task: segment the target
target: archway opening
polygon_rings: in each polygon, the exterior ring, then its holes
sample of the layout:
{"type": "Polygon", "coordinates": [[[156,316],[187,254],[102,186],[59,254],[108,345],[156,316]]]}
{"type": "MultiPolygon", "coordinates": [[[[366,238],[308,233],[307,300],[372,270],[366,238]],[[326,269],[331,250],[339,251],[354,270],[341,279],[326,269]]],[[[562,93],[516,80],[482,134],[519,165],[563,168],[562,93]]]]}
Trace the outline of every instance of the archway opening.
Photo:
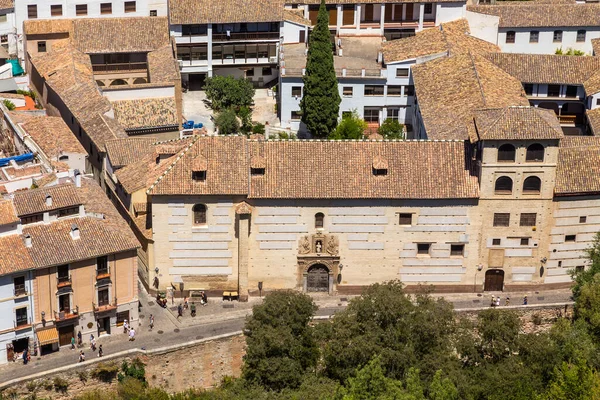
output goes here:
{"type": "Polygon", "coordinates": [[[325,265],[321,264],[315,264],[308,269],[307,276],[307,292],[329,292],[329,270],[325,265]]]}

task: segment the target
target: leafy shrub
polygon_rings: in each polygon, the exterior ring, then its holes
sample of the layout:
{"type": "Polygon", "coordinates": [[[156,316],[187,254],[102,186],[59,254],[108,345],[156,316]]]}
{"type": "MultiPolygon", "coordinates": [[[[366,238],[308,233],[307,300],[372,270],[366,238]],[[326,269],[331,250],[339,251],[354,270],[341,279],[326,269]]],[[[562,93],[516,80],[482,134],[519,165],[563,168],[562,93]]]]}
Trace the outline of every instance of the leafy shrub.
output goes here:
{"type": "Polygon", "coordinates": [[[264,134],[265,132],[265,125],[261,123],[256,123],[252,128],[252,133],[257,134],[264,134]]]}
{"type": "Polygon", "coordinates": [[[363,139],[364,133],[368,126],[364,120],[360,118],[357,111],[353,110],[352,112],[344,114],[341,121],[337,126],[334,131],[329,137],[329,138],[333,140],[350,139],[363,139]]]}
{"type": "Polygon", "coordinates": [[[53,389],[53,385],[52,381],[46,379],[40,383],[40,386],[44,388],[46,391],[50,391],[53,389]]]}
{"type": "Polygon", "coordinates": [[[212,109],[218,111],[224,109],[233,108],[238,109],[244,106],[248,107],[252,105],[255,92],[252,83],[242,78],[236,79],[230,76],[215,76],[207,79],[205,89],[207,99],[210,101],[212,109]]]}
{"type": "Polygon", "coordinates": [[[87,371],[78,371],[77,374],[81,382],[87,382],[88,378],[88,374],[87,371]]]}
{"type": "Polygon", "coordinates": [[[91,371],[91,377],[95,379],[99,380],[103,382],[110,383],[116,377],[119,370],[118,366],[113,363],[106,364],[108,363],[99,363],[95,369],[91,371]]]}
{"type": "Polygon", "coordinates": [[[404,126],[396,120],[388,118],[382,124],[378,129],[378,133],[385,138],[390,139],[404,139],[404,126]]]}
{"type": "Polygon", "coordinates": [[[53,385],[56,392],[66,393],[68,389],[69,384],[67,380],[62,378],[58,376],[56,376],[53,381],[53,385]]]}
{"type": "Polygon", "coordinates": [[[32,392],[32,393],[36,391],[38,387],[37,383],[35,381],[31,381],[26,384],[27,391],[32,392]]]}
{"type": "Polygon", "coordinates": [[[584,56],[585,54],[585,52],[580,50],[572,49],[574,48],[569,48],[565,51],[563,51],[562,46],[561,48],[557,48],[555,52],[555,55],[559,55],[578,56],[584,56]]]}
{"type": "Polygon", "coordinates": [[[8,110],[11,111],[15,109],[16,107],[14,103],[11,101],[6,99],[2,101],[4,102],[3,103],[8,110]]]}
{"type": "Polygon", "coordinates": [[[136,358],[130,362],[124,361],[121,366],[121,371],[117,377],[119,382],[123,382],[127,377],[133,378],[145,384],[146,383],[145,372],[145,366],[143,362],[138,358],[136,358]]]}
{"type": "Polygon", "coordinates": [[[215,119],[215,124],[219,130],[219,134],[225,135],[234,134],[238,132],[240,128],[240,124],[235,113],[233,109],[227,109],[218,114],[215,119]]]}
{"type": "Polygon", "coordinates": [[[535,325],[541,325],[542,321],[542,318],[540,314],[538,313],[536,313],[532,315],[532,321],[534,324],[535,325]]]}

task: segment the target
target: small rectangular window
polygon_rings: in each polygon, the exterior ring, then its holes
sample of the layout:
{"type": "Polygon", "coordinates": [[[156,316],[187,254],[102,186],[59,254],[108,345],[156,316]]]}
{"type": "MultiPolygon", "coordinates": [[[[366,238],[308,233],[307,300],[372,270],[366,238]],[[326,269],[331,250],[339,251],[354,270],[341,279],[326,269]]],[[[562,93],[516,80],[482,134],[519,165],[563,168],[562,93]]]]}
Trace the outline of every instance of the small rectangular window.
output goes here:
{"type": "Polygon", "coordinates": [[[525,91],[526,95],[530,96],[534,95],[533,94],[534,85],[529,83],[525,83],[527,84],[523,84],[523,87],[525,91]]]}
{"type": "Polygon", "coordinates": [[[344,86],[346,87],[343,87],[343,96],[346,96],[351,97],[353,94],[353,87],[348,86],[344,86]]]}
{"type": "Polygon", "coordinates": [[[566,97],[571,98],[577,98],[578,88],[577,86],[569,85],[566,88],[566,97]]]}
{"type": "Polygon", "coordinates": [[[506,43],[510,44],[515,43],[516,36],[516,32],[514,31],[510,31],[506,32],[506,43]]]}
{"type": "Polygon", "coordinates": [[[452,244],[451,246],[450,255],[453,256],[463,256],[464,254],[464,244],[452,244]]]}
{"type": "Polygon", "coordinates": [[[62,5],[58,4],[60,5],[51,5],[51,16],[55,17],[56,16],[62,16],[63,14],[62,5]]]}
{"type": "Polygon", "coordinates": [[[98,291],[98,305],[101,306],[106,306],[110,304],[109,297],[109,291],[108,287],[103,287],[105,288],[99,288],[98,291]]]}
{"type": "Polygon", "coordinates": [[[520,245],[523,246],[529,246],[529,238],[521,238],[520,241],[520,245]]]}
{"type": "Polygon", "coordinates": [[[399,216],[399,224],[402,225],[412,225],[412,214],[410,213],[400,213],[399,216]]]}
{"type": "Polygon", "coordinates": [[[407,68],[399,68],[397,69],[396,70],[396,77],[408,77],[409,75],[409,69],[407,68]]]}
{"type": "Polygon", "coordinates": [[[430,243],[418,243],[417,246],[417,254],[422,255],[429,255],[429,253],[431,245],[430,243]]]}
{"type": "Polygon", "coordinates": [[[548,97],[559,97],[560,95],[560,90],[561,86],[559,85],[548,85],[548,89],[547,94],[548,97]]]}
{"type": "Polygon", "coordinates": [[[251,175],[256,176],[261,176],[265,175],[265,168],[251,168],[251,175]]]}
{"type": "Polygon", "coordinates": [[[43,214],[34,214],[32,215],[21,217],[21,222],[23,225],[40,222],[43,221],[43,214]]]}
{"type": "Polygon", "coordinates": [[[432,14],[433,12],[433,5],[430,3],[428,3],[424,5],[424,14],[432,14]]]}
{"type": "Polygon", "coordinates": [[[387,88],[387,95],[390,96],[401,96],[402,94],[402,86],[400,85],[389,85],[387,88]]]}
{"type": "Polygon", "coordinates": [[[38,15],[37,12],[37,5],[33,4],[27,6],[28,18],[29,19],[36,19],[38,15]]]}
{"type": "Polygon", "coordinates": [[[500,226],[504,227],[509,226],[510,222],[510,213],[494,213],[493,227],[494,226],[500,226]]]}
{"type": "Polygon", "coordinates": [[[268,76],[272,75],[272,68],[270,67],[263,67],[262,70],[262,75],[264,76],[268,76]]]}
{"type": "Polygon", "coordinates": [[[295,97],[301,97],[302,95],[302,87],[300,86],[293,86],[292,89],[292,96],[295,97]]]}
{"type": "Polygon", "coordinates": [[[558,31],[554,31],[553,36],[553,42],[557,43],[562,42],[563,32],[560,30],[556,30],[558,31]]]}
{"type": "Polygon", "coordinates": [[[68,207],[70,208],[66,208],[58,210],[58,217],[60,218],[75,215],[79,214],[79,207],[68,207]]]}
{"type": "Polygon", "coordinates": [[[566,235],[565,238],[565,242],[576,242],[576,235],[566,235]]]}
{"type": "Polygon", "coordinates": [[[578,30],[577,32],[576,41],[579,42],[585,42],[586,38],[586,31],[584,30],[578,30]]]}
{"type": "Polygon", "coordinates": [[[365,85],[364,88],[364,96],[383,96],[384,94],[384,86],[382,85],[365,85]]]}
{"type": "Polygon", "coordinates": [[[101,3],[100,6],[101,14],[104,15],[108,14],[112,14],[112,3],[101,3]]]}
{"type": "Polygon", "coordinates": [[[373,171],[373,175],[378,176],[383,176],[387,175],[388,171],[387,169],[375,169],[374,167],[373,171]]]}
{"type": "Polygon", "coordinates": [[[291,119],[294,120],[300,120],[301,118],[301,111],[299,110],[295,111],[292,111],[291,114],[291,119]]]}
{"type": "Polygon", "coordinates": [[[79,4],[77,5],[76,6],[76,15],[79,16],[86,16],[88,13],[87,4],[79,4]]]}
{"type": "Polygon", "coordinates": [[[126,1],[124,4],[124,11],[125,13],[129,13],[136,12],[136,1],[126,1]]]}
{"type": "Polygon", "coordinates": [[[585,216],[580,216],[579,219],[579,223],[586,223],[587,219],[587,217],[585,216]]]}
{"type": "Polygon", "coordinates": [[[576,266],[575,268],[575,272],[578,273],[583,272],[585,268],[584,266],[576,266]]]}
{"type": "Polygon", "coordinates": [[[520,218],[520,226],[535,226],[536,224],[536,220],[537,214],[535,213],[521,213],[520,218]]]}
{"type": "Polygon", "coordinates": [[[193,171],[192,174],[192,179],[195,181],[205,181],[206,179],[206,171],[193,171]]]}
{"type": "Polygon", "coordinates": [[[157,10],[150,10],[150,16],[152,17],[156,17],[157,15],[157,10]]]}
{"type": "Polygon", "coordinates": [[[25,283],[25,278],[26,277],[22,276],[20,277],[16,277],[13,279],[14,289],[14,295],[17,296],[24,295],[27,293],[25,283]]]}
{"type": "Polygon", "coordinates": [[[47,51],[46,41],[38,41],[37,45],[38,49],[38,53],[42,53],[47,51]]]}
{"type": "Polygon", "coordinates": [[[373,108],[364,108],[363,115],[363,119],[367,122],[379,122],[379,109],[373,108]]]}
{"type": "Polygon", "coordinates": [[[529,42],[532,43],[538,43],[539,41],[539,31],[531,31],[530,34],[529,42]]]}
{"type": "Polygon", "coordinates": [[[492,245],[495,246],[500,246],[501,244],[501,239],[497,238],[493,238],[495,239],[492,239],[492,245]]]}
{"type": "Polygon", "coordinates": [[[23,307],[15,310],[15,321],[17,326],[21,326],[26,325],[28,324],[27,309],[27,307],[23,307]]]}

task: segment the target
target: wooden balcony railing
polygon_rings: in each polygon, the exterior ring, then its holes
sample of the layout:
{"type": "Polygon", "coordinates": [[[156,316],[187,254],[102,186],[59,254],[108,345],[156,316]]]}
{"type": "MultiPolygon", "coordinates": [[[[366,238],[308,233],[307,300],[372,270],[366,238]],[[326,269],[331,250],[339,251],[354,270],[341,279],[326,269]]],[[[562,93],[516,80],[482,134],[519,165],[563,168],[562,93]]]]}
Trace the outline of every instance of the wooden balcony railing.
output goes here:
{"type": "Polygon", "coordinates": [[[17,297],[22,296],[26,296],[27,294],[27,289],[25,285],[26,284],[15,284],[14,287],[14,296],[17,297]]]}
{"type": "Polygon", "coordinates": [[[19,319],[13,320],[15,329],[23,329],[28,327],[31,326],[31,321],[30,323],[29,318],[25,318],[23,319],[19,319]]]}
{"type": "Polygon", "coordinates": [[[97,269],[96,270],[96,278],[97,280],[106,278],[110,277],[110,272],[108,266],[107,268],[97,269]]]}
{"type": "Polygon", "coordinates": [[[246,33],[232,33],[228,36],[227,34],[219,33],[213,33],[212,37],[214,41],[240,40],[255,40],[276,39],[280,38],[280,32],[248,32],[246,33]]]}
{"type": "Polygon", "coordinates": [[[101,312],[110,311],[117,308],[118,303],[117,302],[117,298],[115,297],[112,302],[100,302],[97,304],[93,302],[92,305],[94,312],[97,313],[101,312]]]}
{"type": "Polygon", "coordinates": [[[147,71],[147,62],[128,62],[126,63],[116,63],[94,64],[92,65],[93,71],[97,73],[100,72],[110,73],[123,72],[130,72],[147,71]]]}
{"type": "Polygon", "coordinates": [[[70,286],[72,285],[71,276],[69,275],[67,276],[61,276],[57,277],[57,287],[63,287],[70,286]]]}
{"type": "Polygon", "coordinates": [[[54,311],[54,316],[55,320],[60,321],[76,318],[79,316],[79,308],[77,305],[72,311],[69,307],[69,309],[65,309],[62,311],[54,311]]]}

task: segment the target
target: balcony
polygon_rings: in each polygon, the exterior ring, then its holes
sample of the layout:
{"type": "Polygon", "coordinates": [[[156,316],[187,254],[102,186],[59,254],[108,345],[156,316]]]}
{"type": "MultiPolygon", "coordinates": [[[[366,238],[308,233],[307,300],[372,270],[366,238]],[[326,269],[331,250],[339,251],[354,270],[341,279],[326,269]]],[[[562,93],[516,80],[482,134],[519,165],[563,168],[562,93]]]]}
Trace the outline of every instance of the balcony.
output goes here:
{"type": "Polygon", "coordinates": [[[246,32],[244,33],[232,33],[228,36],[227,34],[219,33],[213,33],[212,37],[214,41],[220,41],[243,40],[269,40],[274,39],[278,40],[280,37],[280,32],[246,32]]]}
{"type": "Polygon", "coordinates": [[[108,267],[106,268],[96,269],[96,279],[98,280],[108,278],[110,278],[110,272],[108,267]]]}
{"type": "Polygon", "coordinates": [[[62,311],[54,311],[54,319],[57,321],[63,321],[71,319],[78,318],[79,316],[79,307],[77,306],[76,305],[75,309],[66,308],[62,311]]]}
{"type": "Polygon", "coordinates": [[[57,277],[57,288],[67,287],[72,285],[71,276],[69,275],[67,276],[61,276],[57,277]]]}
{"type": "Polygon", "coordinates": [[[13,321],[14,325],[14,329],[17,330],[26,329],[31,327],[32,326],[31,321],[28,320],[28,318],[17,318],[17,319],[13,321]]]}
{"type": "Polygon", "coordinates": [[[97,305],[96,303],[92,303],[92,308],[93,306],[94,313],[99,313],[106,312],[114,310],[116,310],[118,304],[117,302],[117,298],[115,297],[112,302],[108,301],[100,301],[97,305]]]}
{"type": "Polygon", "coordinates": [[[26,286],[24,285],[26,284],[15,284],[14,287],[14,297],[21,297],[26,296],[28,295],[26,286]]]}
{"type": "Polygon", "coordinates": [[[131,72],[146,72],[147,68],[147,62],[127,62],[125,63],[115,63],[93,64],[92,67],[94,73],[108,73],[131,72]]]}

